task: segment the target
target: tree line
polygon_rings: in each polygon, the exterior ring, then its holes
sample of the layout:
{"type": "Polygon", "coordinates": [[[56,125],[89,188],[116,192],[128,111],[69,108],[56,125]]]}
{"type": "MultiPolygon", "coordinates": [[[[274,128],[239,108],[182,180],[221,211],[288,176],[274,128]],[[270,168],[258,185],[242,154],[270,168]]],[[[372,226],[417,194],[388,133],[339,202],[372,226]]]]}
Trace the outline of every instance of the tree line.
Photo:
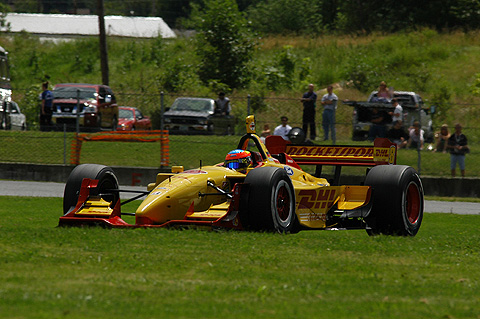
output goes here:
{"type": "MultiPolygon", "coordinates": [[[[264,34],[287,34],[292,33],[310,35],[326,32],[351,33],[389,32],[408,31],[424,28],[431,28],[439,31],[457,29],[470,30],[480,28],[480,0],[432,0],[422,1],[406,0],[402,1],[388,0],[245,0],[235,0],[238,9],[251,24],[252,30],[264,34]]],[[[172,27],[177,28],[191,27],[190,19],[197,8],[204,9],[211,0],[103,0],[106,14],[111,15],[160,16],[172,27]]],[[[85,12],[81,9],[89,9],[91,14],[95,14],[97,0],[0,0],[4,4],[8,4],[13,12],[48,13],[72,13],[85,12]]]]}

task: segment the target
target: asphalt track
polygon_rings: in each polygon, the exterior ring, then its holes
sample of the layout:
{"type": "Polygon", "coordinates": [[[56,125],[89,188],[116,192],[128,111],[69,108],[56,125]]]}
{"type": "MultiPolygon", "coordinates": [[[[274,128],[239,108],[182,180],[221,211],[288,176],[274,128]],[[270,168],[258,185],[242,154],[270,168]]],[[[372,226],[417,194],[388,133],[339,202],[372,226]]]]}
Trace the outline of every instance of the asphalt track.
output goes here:
{"type": "MultiPolygon", "coordinates": [[[[18,181],[2,180],[0,182],[0,196],[16,196],[39,197],[63,197],[65,183],[40,182],[18,181]]],[[[480,203],[464,202],[429,201],[425,201],[425,212],[430,213],[443,213],[466,214],[471,215],[480,214],[480,203]]],[[[121,189],[145,191],[146,187],[130,186],[122,186],[121,189]]],[[[134,196],[136,194],[126,193],[122,193],[120,197],[127,199],[134,196]]],[[[0,197],[0,203],[3,201],[0,197]]]]}

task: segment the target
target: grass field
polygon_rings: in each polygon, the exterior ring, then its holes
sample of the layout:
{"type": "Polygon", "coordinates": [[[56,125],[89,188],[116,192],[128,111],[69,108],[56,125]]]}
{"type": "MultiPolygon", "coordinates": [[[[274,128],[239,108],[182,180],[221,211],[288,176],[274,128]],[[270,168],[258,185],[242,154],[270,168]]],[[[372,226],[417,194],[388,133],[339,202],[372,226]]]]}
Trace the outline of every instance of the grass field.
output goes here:
{"type": "MultiPolygon", "coordinates": [[[[0,135],[0,162],[21,162],[47,164],[57,164],[70,163],[70,147],[73,137],[73,133],[68,133],[66,143],[64,143],[63,133],[57,132],[38,132],[34,131],[20,132],[2,131],[0,135]],[[67,149],[64,155],[65,144],[67,149]]],[[[116,142],[84,142],[82,147],[80,163],[94,163],[112,166],[119,166],[160,167],[160,143],[116,142]]],[[[223,161],[228,152],[236,147],[241,136],[207,136],[197,135],[193,136],[171,135],[169,145],[170,165],[182,165],[186,168],[198,168],[201,160],[203,165],[212,165],[223,161]]],[[[425,150],[420,153],[421,176],[450,176],[450,154],[435,153],[425,150]]],[[[467,177],[480,176],[480,166],[473,164],[480,161],[480,147],[475,144],[470,146],[472,152],[466,156],[467,177]]],[[[414,150],[402,150],[398,152],[397,163],[411,166],[418,170],[418,152],[414,150]]],[[[366,173],[364,169],[346,167],[342,172],[352,175],[362,175],[366,173]]],[[[341,140],[336,144],[345,145],[372,145],[367,142],[355,142],[348,140],[341,140]]],[[[313,168],[309,169],[313,172],[313,168]]]]}
{"type": "Polygon", "coordinates": [[[370,237],[363,231],[310,231],[292,235],[240,232],[207,232],[195,230],[132,230],[89,228],[56,228],[63,202],[61,198],[0,197],[0,279],[0,318],[478,318],[480,263],[478,244],[480,216],[466,216],[446,214],[426,214],[419,234],[415,238],[384,237],[370,237]]]}

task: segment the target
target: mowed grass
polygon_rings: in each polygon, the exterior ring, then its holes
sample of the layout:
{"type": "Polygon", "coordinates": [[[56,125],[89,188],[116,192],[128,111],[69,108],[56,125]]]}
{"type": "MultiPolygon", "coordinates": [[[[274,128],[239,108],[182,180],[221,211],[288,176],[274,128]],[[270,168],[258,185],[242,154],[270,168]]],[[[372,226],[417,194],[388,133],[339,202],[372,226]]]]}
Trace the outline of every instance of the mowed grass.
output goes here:
{"type": "Polygon", "coordinates": [[[71,228],[56,228],[62,207],[62,198],[0,197],[0,318],[383,318],[479,318],[479,231],[480,216],[466,216],[446,214],[426,214],[419,234],[413,238],[379,236],[370,238],[364,231],[305,231],[295,235],[243,232],[211,232],[195,230],[71,228]]]}
{"type": "MultiPolygon", "coordinates": [[[[21,162],[47,164],[70,164],[71,146],[73,138],[73,133],[67,133],[67,140],[64,144],[63,133],[59,132],[42,132],[29,131],[25,132],[1,132],[0,137],[0,162],[21,162]]],[[[169,138],[169,166],[182,165],[187,169],[196,168],[202,165],[212,165],[224,161],[225,155],[237,147],[240,136],[172,135],[169,138]]],[[[161,147],[160,142],[143,143],[137,142],[87,142],[83,143],[81,151],[80,163],[94,163],[112,166],[151,167],[160,167],[161,159],[161,147]]],[[[450,176],[450,154],[436,153],[426,150],[420,151],[420,168],[418,164],[419,153],[413,149],[402,149],[398,151],[397,164],[408,165],[420,171],[422,176],[450,176]]],[[[470,154],[466,154],[466,167],[467,177],[473,177],[480,176],[480,165],[475,165],[480,159],[480,147],[476,144],[472,144],[470,154]]],[[[344,167],[342,173],[348,175],[364,175],[366,170],[356,168],[344,167]]],[[[346,139],[338,140],[337,145],[373,145],[369,142],[357,142],[346,139]]],[[[316,142],[320,145],[331,145],[331,141],[321,142],[316,142]]],[[[314,173],[314,167],[303,167],[309,172],[314,173]]]]}

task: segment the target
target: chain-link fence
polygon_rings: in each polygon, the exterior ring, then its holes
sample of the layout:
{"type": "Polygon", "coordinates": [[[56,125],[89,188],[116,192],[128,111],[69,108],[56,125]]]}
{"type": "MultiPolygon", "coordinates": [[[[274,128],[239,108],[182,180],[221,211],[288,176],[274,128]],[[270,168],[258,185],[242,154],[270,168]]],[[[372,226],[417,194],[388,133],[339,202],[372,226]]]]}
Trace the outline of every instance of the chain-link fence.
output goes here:
{"type": "MultiPolygon", "coordinates": [[[[257,130],[259,134],[267,125],[272,133],[277,125],[280,125],[280,116],[287,116],[292,127],[302,127],[302,104],[299,98],[266,98],[253,96],[230,96],[232,110],[231,114],[236,117],[235,136],[217,135],[169,134],[169,165],[182,165],[188,168],[214,164],[223,161],[226,153],[237,147],[238,137],[245,132],[245,117],[249,114],[254,114],[257,122],[257,130]]],[[[40,131],[37,120],[32,118],[38,115],[39,106],[37,104],[37,114],[27,114],[28,123],[26,131],[0,131],[0,162],[10,162],[58,164],[69,164],[71,159],[71,149],[75,136],[75,132],[63,131],[40,131]]],[[[80,157],[80,163],[92,162],[115,166],[161,167],[161,143],[149,143],[116,141],[118,142],[106,142],[84,143],[80,157]]],[[[415,167],[423,175],[450,176],[450,156],[441,152],[433,152],[436,143],[425,143],[423,150],[409,149],[399,149],[397,163],[415,167]]],[[[161,129],[164,119],[163,114],[180,95],[170,94],[159,94],[116,93],[118,105],[138,107],[143,113],[152,119],[152,129],[161,129]]],[[[370,145],[368,141],[352,142],[352,117],[353,109],[349,106],[339,103],[336,115],[337,145],[361,144],[370,145]]],[[[480,135],[480,128],[466,126],[462,132],[468,137],[471,151],[467,156],[467,176],[480,175],[480,170],[475,164],[478,154],[476,146],[480,135]]],[[[313,143],[331,145],[331,140],[323,141],[322,114],[318,110],[315,118],[317,138],[313,143]]],[[[21,91],[17,90],[15,97],[21,109],[27,102],[23,101],[21,91]]],[[[437,131],[442,123],[435,123],[433,130],[437,131]]]]}

